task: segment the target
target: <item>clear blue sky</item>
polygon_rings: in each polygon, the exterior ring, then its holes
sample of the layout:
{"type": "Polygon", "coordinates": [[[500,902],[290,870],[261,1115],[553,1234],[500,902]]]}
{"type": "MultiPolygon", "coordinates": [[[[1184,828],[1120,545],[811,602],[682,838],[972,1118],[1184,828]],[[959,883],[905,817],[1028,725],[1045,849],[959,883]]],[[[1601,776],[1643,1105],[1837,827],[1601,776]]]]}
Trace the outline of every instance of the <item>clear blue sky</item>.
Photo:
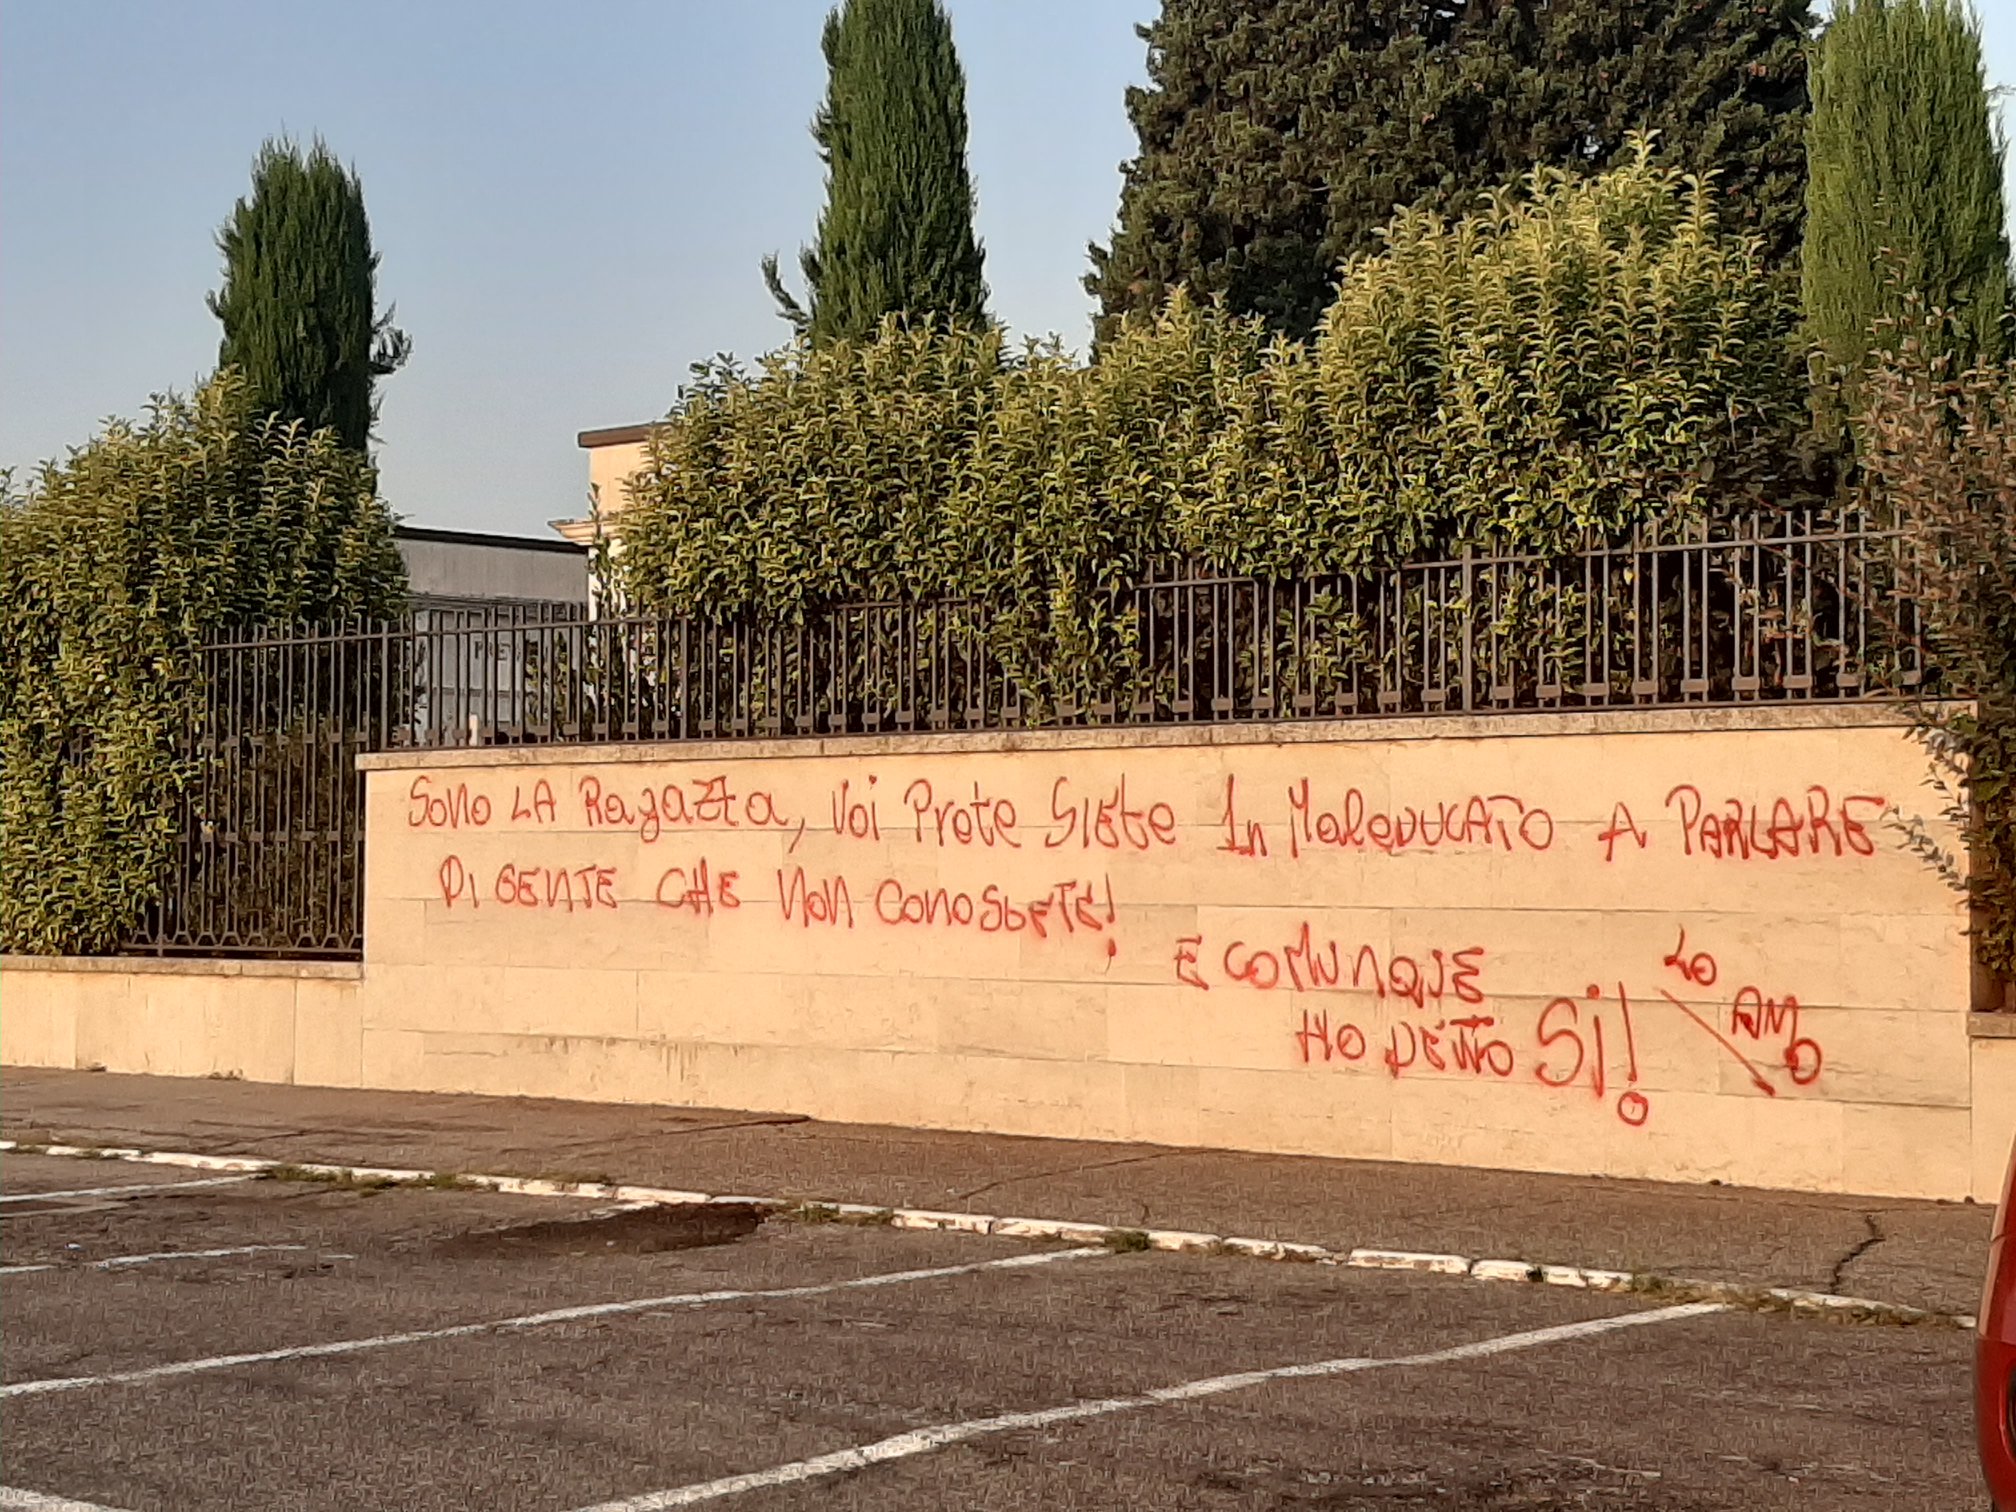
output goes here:
{"type": "MultiPolygon", "coordinates": [[[[320,134],[361,172],[381,261],[380,289],[416,342],[412,363],[382,387],[382,488],[396,511],[419,524],[543,534],[546,521],[583,512],[586,470],[575,432],[661,415],[693,362],[718,351],[757,354],[785,338],[757,269],[765,251],[793,260],[819,212],[822,174],[806,129],[825,83],[817,38],[829,0],[319,0],[7,0],[0,7],[0,465],[26,466],[86,439],[106,414],[135,414],[154,390],[187,387],[214,364],[218,331],[203,298],[218,282],[215,229],[246,186],[251,156],[268,133],[320,134]]],[[[1079,287],[1086,240],[1107,234],[1132,141],[1122,93],[1144,70],[1134,23],[1155,13],[1157,0],[950,0],[968,78],[971,145],[994,309],[1017,332],[1085,340],[1091,306],[1079,287]]],[[[1980,0],[1994,83],[2016,84],[2016,0],[1980,0]]]]}
{"type": "MultiPolygon", "coordinates": [[[[792,269],[820,209],[823,174],[807,129],[825,85],[818,38],[829,0],[346,0],[303,5],[296,0],[7,0],[0,7],[0,466],[33,464],[87,438],[107,414],[136,414],[154,390],[186,387],[215,364],[218,328],[203,299],[219,282],[215,229],[247,186],[251,157],[267,133],[320,134],[361,173],[380,261],[380,290],[415,341],[411,363],[380,387],[382,489],[396,511],[418,524],[544,534],[547,520],[585,512],[586,462],[576,432],[661,416],[694,362],[722,350],[751,356],[787,339],[757,265],[772,250],[792,269]]],[[[969,74],[970,147],[994,309],[1016,332],[1059,332],[1080,344],[1089,332],[1084,243],[1108,231],[1132,139],[1122,95],[1145,61],[1133,24],[1156,13],[1156,0],[951,0],[957,40],[969,74]]]]}

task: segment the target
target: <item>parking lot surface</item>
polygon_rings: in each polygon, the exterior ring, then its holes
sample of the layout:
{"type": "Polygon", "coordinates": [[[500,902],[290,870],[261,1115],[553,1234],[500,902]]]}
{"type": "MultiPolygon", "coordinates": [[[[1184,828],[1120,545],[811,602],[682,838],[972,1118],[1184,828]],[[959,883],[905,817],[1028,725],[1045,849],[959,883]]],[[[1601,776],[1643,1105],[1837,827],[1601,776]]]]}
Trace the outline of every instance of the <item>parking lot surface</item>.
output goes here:
{"type": "Polygon", "coordinates": [[[160,1508],[374,1508],[929,1507],[1550,1508],[1980,1508],[1970,1437],[1967,1334],[1948,1328],[1845,1325],[1621,1295],[1196,1254],[1130,1253],[785,1218],[727,1204],[638,1210],[452,1188],[367,1189],[299,1179],[230,1179],[167,1168],[13,1153],[0,1157],[0,1431],[6,1443],[1,1506],[160,1508]]]}

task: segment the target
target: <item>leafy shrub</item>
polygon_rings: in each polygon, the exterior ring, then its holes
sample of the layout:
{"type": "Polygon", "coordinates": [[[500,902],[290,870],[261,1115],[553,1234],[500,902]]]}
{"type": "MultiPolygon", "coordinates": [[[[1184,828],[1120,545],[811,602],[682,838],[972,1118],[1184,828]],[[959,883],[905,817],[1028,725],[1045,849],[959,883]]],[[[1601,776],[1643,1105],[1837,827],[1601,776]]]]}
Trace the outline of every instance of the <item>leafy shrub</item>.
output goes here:
{"type": "Polygon", "coordinates": [[[193,650],[205,633],[223,627],[397,611],[404,596],[404,573],[371,465],[326,431],[313,433],[257,415],[243,381],[226,372],[188,399],[160,397],[140,424],[121,421],[17,492],[9,478],[0,521],[0,948],[15,952],[86,953],[115,947],[158,896],[175,833],[175,801],[191,772],[181,741],[195,694],[193,650]]]}
{"type": "Polygon", "coordinates": [[[1056,669],[1101,590],[1137,580],[1149,562],[1180,557],[1261,576],[1356,568],[1465,546],[1555,549],[1578,535],[1809,496],[1798,458],[1807,401],[1785,309],[1750,243],[1719,230],[1709,187],[1654,166],[1642,146],[1631,163],[1591,180],[1542,171],[1461,222],[1403,213],[1389,229],[1386,251],[1347,264],[1340,294],[1312,344],[1267,338],[1260,326],[1175,297],[1157,318],[1121,330],[1086,367],[1049,345],[1012,352],[998,334],[907,329],[891,319],[871,342],[777,353],[752,373],[716,369],[657,432],[619,524],[618,576],[627,602],[648,611],[788,622],[834,602],[929,596],[980,602],[999,614],[997,654],[1056,669]]]}
{"type": "MultiPolygon", "coordinates": [[[[1908,305],[1894,356],[1872,373],[1860,440],[1867,484],[1904,525],[1910,595],[1922,612],[1934,657],[1948,683],[1973,695],[1969,703],[1928,703],[1921,711],[1921,732],[1942,766],[1953,801],[1948,815],[1967,826],[1969,856],[1964,881],[1974,906],[1976,959],[2004,985],[2016,979],[2016,361],[1955,371],[1949,358],[1932,354],[1952,350],[1941,316],[1908,305]]],[[[1920,844],[1930,859],[1958,881],[1958,863],[1920,844]]]]}

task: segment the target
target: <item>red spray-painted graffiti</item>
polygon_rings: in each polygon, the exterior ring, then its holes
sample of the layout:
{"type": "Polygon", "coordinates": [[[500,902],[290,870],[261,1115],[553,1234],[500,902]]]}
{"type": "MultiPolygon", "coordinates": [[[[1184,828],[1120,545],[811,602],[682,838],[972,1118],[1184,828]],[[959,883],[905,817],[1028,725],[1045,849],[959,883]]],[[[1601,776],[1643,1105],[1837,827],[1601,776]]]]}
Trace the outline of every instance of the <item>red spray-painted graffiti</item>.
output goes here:
{"type": "MultiPolygon", "coordinates": [[[[1475,943],[1372,944],[1326,919],[1324,866],[1338,864],[1340,908],[1364,858],[1441,857],[1491,887],[1506,870],[1666,856],[1715,862],[1856,863],[1878,855],[1883,797],[1811,783],[1717,799],[1690,781],[1594,802],[1578,793],[1566,821],[1530,792],[1461,792],[1447,799],[1395,802],[1375,782],[1305,774],[1256,785],[1226,773],[1216,822],[1179,822],[1179,807],[1113,765],[1092,777],[1046,769],[1035,782],[864,769],[822,786],[825,804],[781,795],[761,766],[642,781],[627,768],[581,774],[560,797],[547,777],[504,783],[458,772],[417,774],[405,791],[404,828],[448,832],[428,895],[452,913],[502,907],[527,919],[637,908],[664,930],[900,931],[957,975],[960,953],[990,936],[1100,953],[1108,980],[1157,980],[1238,1013],[1247,993],[1295,995],[1286,1022],[1295,1064],[1403,1078],[1438,1076],[1517,1086],[1548,1097],[1587,1098],[1633,1128],[1648,1124],[1677,1045],[1728,1066],[1727,1085],[1774,1099],[1816,1086],[1827,1067],[1815,1013],[1770,979],[1741,980],[1677,918],[1674,947],[1624,961],[1565,993],[1504,990],[1507,956],[1475,943]],[[1172,850],[1264,864],[1284,885],[1235,932],[1216,914],[1139,952],[1123,953],[1121,896],[1129,871],[1172,850]],[[523,843],[561,830],[594,837],[590,864],[558,864],[523,843]],[[1047,882],[1020,858],[1075,851],[1087,873],[1047,882]],[[639,854],[676,832],[695,852],[679,858],[639,854]],[[930,853],[921,877],[904,865],[911,852],[930,853]]],[[[1173,901],[1161,880],[1141,916],[1173,901]]],[[[1350,895],[1348,907],[1381,907],[1379,896],[1350,895]]]]}
{"type": "MultiPolygon", "coordinates": [[[[1631,1128],[1645,1125],[1652,1114],[1651,1096],[1643,1084],[1640,1035],[1674,1021],[1689,1024],[1741,1069],[1754,1090],[1775,1098],[1783,1089],[1770,1072],[1780,1071],[1789,1087],[1810,1087],[1820,1076],[1825,1057],[1817,1040],[1801,1032],[1798,1000],[1789,993],[1771,997],[1752,984],[1739,987],[1727,1004],[1728,1030],[1719,1027],[1720,1008],[1707,1013],[1661,984],[1653,1003],[1677,1010],[1675,1017],[1649,1026],[1645,1009],[1622,979],[1608,986],[1588,983],[1579,994],[1551,997],[1533,1019],[1529,1050],[1522,1054],[1502,1009],[1427,1019],[1406,1010],[1436,1011],[1444,1006],[1443,992],[1397,993],[1383,1032],[1368,1027],[1365,1016],[1339,1007],[1303,1007],[1289,1029],[1297,1058],[1304,1065],[1331,1064],[1343,1069],[1370,1063],[1375,1037],[1383,1042],[1375,1059],[1391,1077],[1429,1073],[1512,1079],[1523,1062],[1534,1084],[1554,1093],[1580,1088],[1631,1128]],[[1768,1046],[1772,1057],[1746,1052],[1744,1044],[1768,1046]]],[[[1223,974],[1261,988],[1286,985],[1331,993],[1374,993],[1373,980],[1254,971],[1249,962],[1267,956],[1240,945],[1227,953],[1223,974]]],[[[1689,948],[1685,929],[1660,964],[1689,988],[1713,988],[1722,974],[1713,954],[1689,948]]],[[[1465,973],[1449,972],[1449,1001],[1485,1005],[1481,947],[1447,954],[1465,973]]],[[[1208,987],[1199,969],[1202,936],[1184,936],[1177,944],[1177,978],[1193,987],[1208,987]]],[[[1433,950],[1428,957],[1439,964],[1445,953],[1433,950]]],[[[1307,950],[1306,939],[1290,949],[1307,950]]]]}
{"type": "Polygon", "coordinates": [[[1874,855],[1876,847],[1867,826],[1888,804],[1882,796],[1854,795],[1841,798],[1837,807],[1826,786],[1809,786],[1798,803],[1784,795],[1765,802],[1727,798],[1718,808],[1707,805],[1698,786],[1680,783],[1667,793],[1664,804],[1680,818],[1684,854],[1732,860],[1771,860],[1813,856],[1874,855]]]}

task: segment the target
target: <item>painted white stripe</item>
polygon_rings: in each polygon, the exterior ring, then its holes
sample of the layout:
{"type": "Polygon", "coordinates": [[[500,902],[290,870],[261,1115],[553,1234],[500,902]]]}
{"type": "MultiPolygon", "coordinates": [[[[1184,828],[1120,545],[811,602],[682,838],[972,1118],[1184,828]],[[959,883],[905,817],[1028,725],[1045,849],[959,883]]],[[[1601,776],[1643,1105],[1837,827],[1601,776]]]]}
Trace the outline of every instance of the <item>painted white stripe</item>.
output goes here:
{"type": "Polygon", "coordinates": [[[1693,1303],[1522,1332],[1415,1355],[1380,1359],[1351,1357],[1203,1378],[1130,1396],[1095,1400],[935,1426],[768,1469],[601,1503],[578,1512],[656,1512],[854,1470],[933,1451],[988,1435],[1025,1430],[1204,1398],[1281,1380],[1312,1378],[1388,1368],[1411,1368],[1468,1360],[1723,1310],[1721,1304],[1693,1303]]]}
{"type": "Polygon", "coordinates": [[[16,1488],[0,1487],[0,1512],[120,1512],[115,1508],[16,1488]]]}
{"type": "Polygon", "coordinates": [[[79,1270],[83,1269],[106,1270],[177,1260],[223,1258],[270,1252],[303,1252],[309,1247],[298,1244],[256,1244],[243,1246],[192,1251],[162,1252],[114,1257],[93,1262],[72,1264],[46,1263],[0,1266],[0,1277],[62,1269],[79,1270]]]}
{"type": "Polygon", "coordinates": [[[981,1262],[880,1274],[835,1282],[769,1289],[727,1290],[678,1294],[576,1306],[468,1324],[176,1362],[103,1375],[48,1378],[0,1385],[0,1398],[117,1385],[129,1385],[253,1364],[344,1355],[384,1348],[671,1308],[701,1306],[742,1300],[802,1298],[991,1271],[1023,1268],[1107,1254],[1103,1249],[1083,1248],[1027,1254],[981,1262]]]}
{"type": "Polygon", "coordinates": [[[6,1204],[47,1200],[133,1195],[201,1187],[212,1187],[242,1182],[252,1179],[246,1175],[234,1175],[207,1179],[160,1183],[137,1183],[115,1186],[47,1192],[25,1192],[0,1195],[0,1204],[6,1204]]]}
{"type": "Polygon", "coordinates": [[[510,1194],[613,1202],[622,1206],[701,1203],[750,1205],[785,1211],[807,1207],[827,1208],[839,1216],[884,1219],[901,1229],[932,1229],[1092,1245],[1143,1233],[1151,1250],[1216,1250],[1250,1257],[1376,1269],[1402,1268],[1483,1280],[1507,1280],[1608,1291],[1630,1290],[1637,1281],[1656,1282],[1705,1299],[1776,1299],[1799,1311],[1849,1309],[1896,1322],[1928,1322],[1974,1331],[1974,1317],[1823,1293],[1792,1292],[1651,1273],[1644,1273],[1372,1248],[1348,1250],[1268,1239],[1163,1230],[1136,1230],[1070,1220],[1018,1218],[779,1197],[714,1195],[671,1188],[285,1161],[263,1158],[115,1147],[28,1144],[0,1138],[0,1151],[128,1161],[205,1170],[262,1173],[286,1166],[305,1173],[418,1184],[452,1173],[459,1185],[510,1194]]]}

